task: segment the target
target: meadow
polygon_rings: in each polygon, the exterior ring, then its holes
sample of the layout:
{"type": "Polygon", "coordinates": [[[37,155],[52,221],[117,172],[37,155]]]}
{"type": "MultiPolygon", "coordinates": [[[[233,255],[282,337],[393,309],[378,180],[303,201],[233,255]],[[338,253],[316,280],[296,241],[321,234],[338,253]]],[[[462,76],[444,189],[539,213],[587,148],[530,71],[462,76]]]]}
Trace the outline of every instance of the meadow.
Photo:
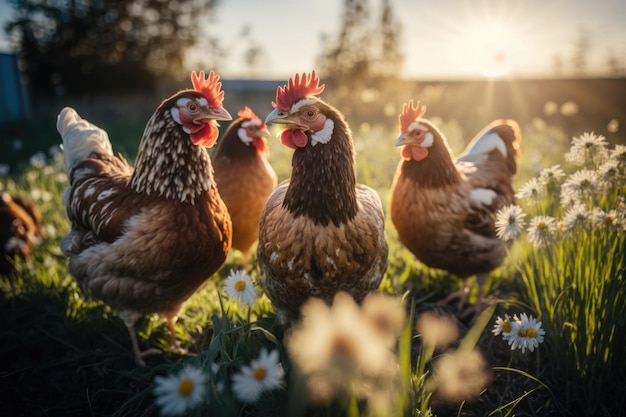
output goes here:
{"type": "MultiPolygon", "coordinates": [[[[176,327],[184,352],[171,352],[165,321],[157,316],[141,318],[137,325],[141,346],[162,348],[164,355],[148,357],[146,368],[134,365],[126,328],[113,310],[81,293],[67,269],[67,261],[58,244],[69,226],[60,198],[67,183],[62,156],[55,147],[33,155],[20,173],[0,177],[0,190],[30,197],[41,209],[47,232],[30,260],[16,265],[16,273],[0,280],[0,399],[4,416],[152,416],[164,411],[156,402],[155,387],[184,373],[199,370],[193,387],[200,399],[186,408],[185,415],[246,416],[579,416],[617,416],[625,414],[626,352],[626,201],[625,145],[603,142],[598,136],[577,132],[574,139],[560,127],[538,120],[522,126],[523,142],[516,188],[529,193],[519,196],[519,214],[503,218],[504,226],[518,227],[505,264],[491,274],[487,289],[490,306],[473,322],[460,319],[453,308],[443,308],[436,303],[462,284],[456,277],[420,264],[400,243],[389,217],[386,226],[390,260],[380,291],[388,302],[403,306],[391,345],[385,350],[386,372],[369,372],[366,365],[335,369],[324,369],[317,384],[331,389],[318,399],[309,390],[312,378],[295,365],[269,301],[262,293],[249,304],[237,301],[224,285],[241,260],[239,253],[231,253],[224,267],[185,303],[176,327]],[[277,386],[265,388],[254,401],[243,398],[234,377],[259,364],[258,356],[271,351],[277,386]],[[537,319],[535,344],[511,345],[494,328],[507,332],[503,322],[516,326],[525,318],[537,319]]],[[[364,124],[354,127],[358,180],[375,188],[388,208],[389,188],[400,155],[393,146],[396,130],[364,124]]],[[[291,152],[274,140],[270,145],[270,160],[281,179],[289,177],[291,152]]],[[[455,152],[460,152],[470,138],[462,138],[456,121],[439,120],[455,152]]],[[[361,321],[359,309],[339,300],[326,314],[339,314],[340,306],[361,321]]],[[[254,259],[248,277],[258,283],[260,273],[254,259]]],[[[376,344],[362,333],[354,335],[365,347],[376,344]]],[[[371,350],[368,365],[377,362],[371,350]]],[[[15,137],[27,143],[32,137],[15,137]]],[[[299,338],[308,343],[302,331],[299,338]]]]}

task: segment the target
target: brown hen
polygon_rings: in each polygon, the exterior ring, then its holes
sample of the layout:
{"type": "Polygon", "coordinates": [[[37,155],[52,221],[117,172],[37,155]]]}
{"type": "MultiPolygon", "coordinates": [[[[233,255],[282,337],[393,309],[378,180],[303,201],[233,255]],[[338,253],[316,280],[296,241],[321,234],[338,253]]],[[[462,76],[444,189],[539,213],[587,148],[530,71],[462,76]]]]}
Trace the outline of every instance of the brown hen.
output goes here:
{"type": "Polygon", "coordinates": [[[207,80],[201,71],[199,77],[192,73],[193,89],[183,90],[162,102],[148,122],[141,141],[134,169],[123,158],[114,156],[106,132],[83,119],[71,108],[64,108],[58,117],[57,128],[62,137],[67,171],[70,185],[63,195],[72,230],[62,239],[62,250],[70,258],[69,269],[81,288],[117,310],[128,328],[137,364],[143,364],[146,355],[159,352],[155,349],[140,351],[134,327],[139,315],[157,313],[167,318],[172,347],[178,347],[174,324],[181,305],[222,265],[231,246],[231,222],[227,209],[218,193],[209,156],[203,146],[212,147],[218,135],[216,120],[230,120],[230,115],[222,106],[223,94],[218,76],[211,72],[207,80]]]}
{"type": "Polygon", "coordinates": [[[262,211],[269,195],[277,187],[277,176],[267,159],[269,153],[266,137],[271,134],[263,121],[247,107],[238,113],[239,118],[232,122],[220,140],[212,156],[212,160],[215,171],[215,179],[221,196],[229,211],[233,225],[232,248],[241,251],[243,255],[243,266],[247,269],[252,248],[258,237],[259,224],[262,211]]]}
{"type": "Polygon", "coordinates": [[[12,196],[6,192],[0,193],[0,243],[2,250],[0,257],[0,275],[8,275],[14,270],[15,260],[17,258],[24,260],[32,255],[33,245],[39,241],[42,235],[43,227],[42,219],[39,211],[33,203],[25,198],[20,196],[12,196]]]}
{"type": "Polygon", "coordinates": [[[378,287],[386,268],[388,250],[384,230],[384,218],[380,198],[373,189],[356,183],[356,174],[354,169],[355,155],[351,133],[341,113],[330,105],[315,96],[323,91],[324,87],[319,85],[319,79],[314,73],[297,75],[289,80],[288,85],[278,88],[274,110],[266,119],[266,123],[284,124],[287,128],[281,133],[281,142],[294,150],[291,179],[285,181],[272,193],[262,214],[259,233],[258,260],[262,273],[262,285],[284,325],[299,317],[301,307],[309,297],[318,297],[330,304],[336,292],[345,291],[359,301],[378,287]]]}
{"type": "Polygon", "coordinates": [[[432,122],[422,117],[427,108],[418,102],[415,107],[412,101],[404,105],[403,112],[399,117],[401,133],[395,144],[401,147],[403,159],[398,165],[391,190],[391,217],[402,243],[422,262],[430,267],[445,270],[460,277],[466,286],[458,293],[450,296],[448,300],[458,296],[460,305],[464,305],[468,294],[467,279],[475,274],[478,285],[478,302],[462,314],[467,315],[481,308],[485,282],[490,272],[500,266],[506,255],[505,244],[495,235],[495,213],[501,208],[515,202],[512,180],[517,170],[516,158],[521,138],[517,123],[512,120],[495,120],[474,138],[463,153],[455,160],[444,136],[432,122]]]}

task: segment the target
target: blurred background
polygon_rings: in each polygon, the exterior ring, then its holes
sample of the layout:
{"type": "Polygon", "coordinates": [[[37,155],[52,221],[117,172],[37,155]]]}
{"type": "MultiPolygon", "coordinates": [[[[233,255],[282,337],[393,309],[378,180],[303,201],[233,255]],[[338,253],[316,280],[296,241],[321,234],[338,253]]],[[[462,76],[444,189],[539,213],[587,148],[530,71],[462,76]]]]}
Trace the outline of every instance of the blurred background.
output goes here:
{"type": "Polygon", "coordinates": [[[322,0],[315,2],[268,0],[0,0],[0,173],[14,172],[35,153],[47,151],[61,142],[54,126],[59,109],[70,104],[84,117],[107,130],[116,149],[133,159],[146,122],[160,102],[181,88],[190,88],[189,72],[214,69],[222,78],[226,107],[233,115],[247,104],[263,118],[270,111],[276,88],[297,72],[317,70],[327,90],[320,96],[342,111],[356,133],[368,138],[376,131],[378,146],[390,147],[397,132],[397,117],[403,102],[418,98],[429,107],[426,116],[445,125],[452,146],[466,144],[477,130],[495,118],[514,117],[526,129],[540,130],[557,125],[567,140],[588,130],[605,136],[612,142],[625,142],[622,127],[626,117],[626,2],[619,0],[592,2],[581,0],[478,0],[441,0],[436,2],[403,0],[322,0]]]}

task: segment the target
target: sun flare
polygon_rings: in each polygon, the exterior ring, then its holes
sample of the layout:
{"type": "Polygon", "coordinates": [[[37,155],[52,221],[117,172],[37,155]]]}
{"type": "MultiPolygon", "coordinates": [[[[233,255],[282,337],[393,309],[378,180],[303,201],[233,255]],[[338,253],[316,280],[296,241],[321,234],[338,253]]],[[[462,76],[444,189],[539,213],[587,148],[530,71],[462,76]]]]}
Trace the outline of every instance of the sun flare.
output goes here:
{"type": "Polygon", "coordinates": [[[521,40],[520,34],[516,32],[514,27],[502,21],[494,20],[473,20],[458,31],[458,36],[452,43],[450,52],[456,55],[456,59],[463,63],[473,73],[488,77],[497,77],[506,75],[515,70],[515,66],[521,40]]]}

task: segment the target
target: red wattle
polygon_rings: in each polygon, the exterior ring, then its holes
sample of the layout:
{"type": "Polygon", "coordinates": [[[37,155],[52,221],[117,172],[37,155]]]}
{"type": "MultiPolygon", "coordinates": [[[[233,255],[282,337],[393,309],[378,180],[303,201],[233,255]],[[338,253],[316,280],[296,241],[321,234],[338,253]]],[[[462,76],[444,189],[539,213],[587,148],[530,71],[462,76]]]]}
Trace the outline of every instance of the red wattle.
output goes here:
{"type": "Polygon", "coordinates": [[[286,129],[281,133],[281,137],[280,139],[282,144],[293,149],[297,149],[299,147],[305,147],[308,142],[308,138],[304,131],[300,129],[286,129]]]}
{"type": "Polygon", "coordinates": [[[215,143],[219,132],[217,127],[207,122],[201,129],[191,133],[190,135],[192,143],[197,146],[212,147],[215,143]]]}
{"type": "Polygon", "coordinates": [[[404,146],[401,152],[402,156],[405,160],[409,160],[413,159],[419,161],[425,158],[428,154],[428,149],[416,146],[404,146]]]}

